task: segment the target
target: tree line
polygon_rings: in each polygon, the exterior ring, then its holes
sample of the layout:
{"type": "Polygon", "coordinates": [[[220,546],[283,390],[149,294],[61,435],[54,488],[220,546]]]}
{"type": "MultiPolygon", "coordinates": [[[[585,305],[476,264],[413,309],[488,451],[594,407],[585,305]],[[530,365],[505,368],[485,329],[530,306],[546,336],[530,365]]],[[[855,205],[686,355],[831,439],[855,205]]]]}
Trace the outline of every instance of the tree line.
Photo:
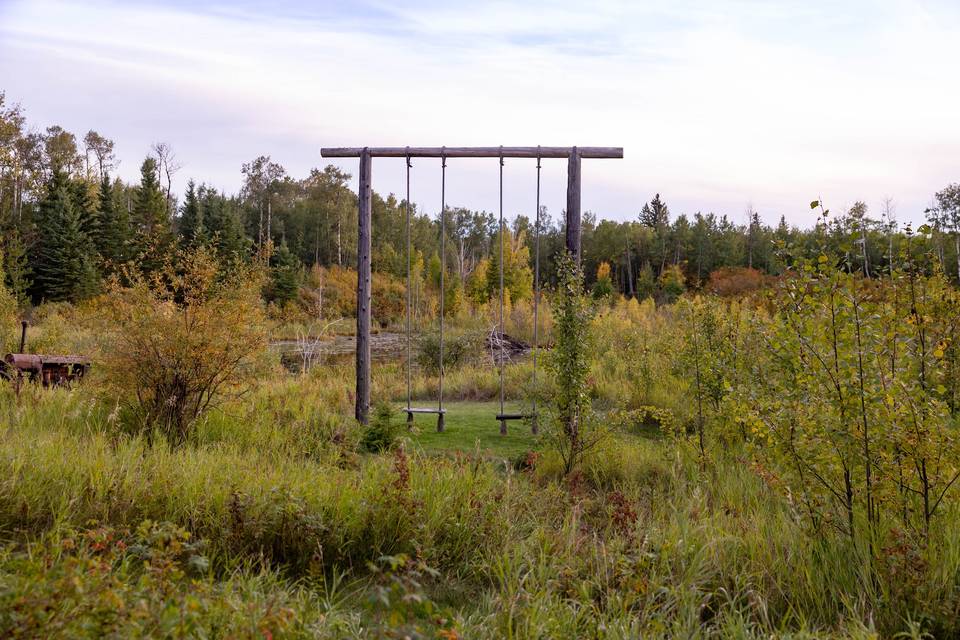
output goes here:
{"type": "MultiPolygon", "coordinates": [[[[269,156],[262,155],[241,166],[242,186],[238,193],[228,194],[192,178],[181,196],[172,191],[172,181],[182,168],[169,144],[155,143],[141,163],[139,183],[125,183],[114,174],[118,165],[112,140],[93,130],[80,137],[55,125],[39,131],[28,127],[24,110],[0,93],[0,248],[4,282],[21,304],[83,300],[101,291],[104,281],[132,264],[143,273],[155,272],[176,249],[205,246],[224,260],[262,261],[271,268],[271,283],[263,295],[279,303],[295,299],[303,267],[355,265],[357,236],[357,196],[349,188],[350,175],[333,166],[312,169],[305,178],[295,178],[269,156]]],[[[699,212],[674,216],[659,193],[638,208],[636,220],[612,221],[587,211],[582,224],[583,261],[587,282],[627,296],[646,297],[673,289],[700,286],[719,268],[743,268],[777,276],[787,265],[777,246],[790,246],[805,256],[825,246],[850,269],[872,278],[887,272],[891,257],[909,245],[927,270],[939,269],[960,281],[960,184],[952,184],[937,192],[920,228],[898,225],[892,200],[873,212],[861,201],[805,230],[789,224],[783,216],[771,227],[749,206],[737,222],[728,215],[699,212]]],[[[407,262],[407,204],[393,195],[373,195],[373,269],[404,279],[409,267],[416,277],[436,280],[443,269],[450,285],[480,303],[496,292],[499,284],[499,231],[493,213],[457,207],[445,211],[446,255],[440,257],[439,218],[409,203],[411,260],[407,262]]],[[[536,218],[529,212],[514,216],[505,233],[505,285],[514,300],[531,295],[536,218]]],[[[544,285],[555,284],[555,257],[564,246],[563,213],[554,216],[544,208],[540,213],[540,273],[544,285]]]]}

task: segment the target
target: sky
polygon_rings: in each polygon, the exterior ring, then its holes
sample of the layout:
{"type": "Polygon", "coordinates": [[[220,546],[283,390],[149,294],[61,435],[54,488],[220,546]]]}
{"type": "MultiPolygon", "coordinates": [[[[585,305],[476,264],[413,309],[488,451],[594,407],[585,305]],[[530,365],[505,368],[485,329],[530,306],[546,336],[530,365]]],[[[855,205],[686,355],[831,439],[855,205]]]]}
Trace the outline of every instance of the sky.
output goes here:
{"type": "MultiPolygon", "coordinates": [[[[11,102],[20,102],[34,128],[58,124],[82,137],[91,128],[117,141],[120,177],[133,180],[152,142],[168,142],[182,165],[173,187],[180,190],[190,177],[233,193],[239,188],[241,164],[263,154],[282,164],[294,178],[331,162],[357,176],[357,160],[328,161],[320,156],[321,146],[545,145],[623,146],[624,160],[584,160],[582,208],[603,218],[634,219],[645,201],[659,191],[673,213],[716,212],[743,223],[748,205],[773,224],[783,215],[794,225],[812,224],[808,202],[820,198],[835,211],[863,199],[879,217],[883,198],[893,198],[900,222],[920,220],[935,191],[960,179],[960,2],[953,0],[731,0],[491,2],[350,0],[252,2],[0,0],[0,88],[11,102]]],[[[446,204],[498,211],[498,162],[494,160],[448,160],[446,204]]],[[[508,160],[504,169],[505,215],[534,211],[535,161],[508,160]]],[[[440,210],[439,160],[414,160],[411,198],[425,211],[440,210]]],[[[565,161],[544,161],[542,203],[557,217],[565,204],[565,161]]],[[[373,170],[374,189],[404,195],[403,160],[376,159],[373,170]]]]}

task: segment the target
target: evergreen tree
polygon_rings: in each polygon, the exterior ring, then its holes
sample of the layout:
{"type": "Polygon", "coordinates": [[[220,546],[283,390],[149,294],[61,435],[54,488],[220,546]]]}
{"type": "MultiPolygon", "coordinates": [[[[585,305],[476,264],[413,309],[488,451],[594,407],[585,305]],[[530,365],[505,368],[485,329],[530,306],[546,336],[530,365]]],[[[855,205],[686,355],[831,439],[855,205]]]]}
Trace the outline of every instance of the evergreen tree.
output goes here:
{"type": "Polygon", "coordinates": [[[76,204],[72,185],[64,172],[56,171],[48,184],[46,196],[40,204],[37,234],[38,240],[35,263],[34,297],[39,300],[57,301],[61,300],[76,301],[90,296],[97,290],[98,278],[93,258],[92,243],[83,230],[83,218],[76,204]]]}
{"type": "Polygon", "coordinates": [[[130,239],[129,220],[125,208],[117,204],[114,199],[113,188],[108,174],[104,172],[101,179],[98,197],[97,214],[101,232],[94,238],[96,247],[101,259],[109,265],[118,265],[124,262],[128,257],[127,252],[130,239]]]}
{"type": "Polygon", "coordinates": [[[6,242],[6,251],[4,255],[5,285],[10,294],[14,296],[18,305],[23,306],[28,302],[28,292],[31,286],[30,274],[31,270],[26,246],[22,239],[18,230],[14,228],[11,232],[6,242]]]}
{"type": "Polygon", "coordinates": [[[642,225],[654,230],[656,238],[655,242],[659,247],[660,273],[664,271],[670,251],[668,244],[668,235],[670,235],[669,220],[669,210],[667,206],[661,199],[658,192],[652,200],[644,205],[638,219],[642,225]]]}
{"type": "Polygon", "coordinates": [[[197,190],[197,198],[200,208],[200,216],[203,223],[205,235],[216,249],[218,254],[224,258],[230,258],[245,257],[249,247],[249,240],[245,233],[239,211],[235,200],[229,200],[214,190],[202,185],[197,190]]]}
{"type": "Polygon", "coordinates": [[[267,297],[268,301],[272,302],[282,307],[296,299],[299,290],[298,271],[297,259],[290,251],[286,244],[282,244],[274,254],[271,260],[270,279],[269,289],[267,297]]]}
{"type": "Polygon", "coordinates": [[[141,167],[141,182],[136,194],[134,209],[134,222],[137,235],[136,242],[140,257],[140,267],[145,272],[152,272],[159,269],[169,252],[172,242],[169,215],[165,197],[160,187],[157,175],[157,161],[148,155],[141,167]]]}
{"type": "Polygon", "coordinates": [[[180,244],[184,247],[191,247],[203,244],[205,237],[204,225],[202,216],[203,212],[198,199],[194,181],[190,180],[187,185],[180,217],[178,228],[180,244]]]}
{"type": "Polygon", "coordinates": [[[70,181],[70,189],[74,207],[78,217],[81,230],[94,244],[101,231],[101,225],[99,219],[97,203],[94,202],[90,192],[92,185],[83,179],[75,179],[70,181]]]}
{"type": "Polygon", "coordinates": [[[669,224],[669,210],[667,206],[661,199],[658,192],[653,199],[648,203],[644,204],[639,217],[640,222],[645,226],[656,229],[664,227],[669,224]]]}

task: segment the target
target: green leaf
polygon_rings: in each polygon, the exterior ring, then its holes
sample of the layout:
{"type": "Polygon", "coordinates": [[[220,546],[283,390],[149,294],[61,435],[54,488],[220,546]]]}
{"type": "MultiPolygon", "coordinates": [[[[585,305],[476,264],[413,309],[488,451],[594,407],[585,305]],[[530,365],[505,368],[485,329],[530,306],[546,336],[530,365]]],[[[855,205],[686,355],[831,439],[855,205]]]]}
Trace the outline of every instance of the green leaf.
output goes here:
{"type": "Polygon", "coordinates": [[[931,228],[929,224],[923,224],[917,228],[917,233],[923,234],[927,234],[931,233],[931,228]]]}
{"type": "Polygon", "coordinates": [[[813,200],[815,201],[811,201],[810,206],[811,209],[814,209],[820,206],[820,202],[817,200],[813,200]]]}

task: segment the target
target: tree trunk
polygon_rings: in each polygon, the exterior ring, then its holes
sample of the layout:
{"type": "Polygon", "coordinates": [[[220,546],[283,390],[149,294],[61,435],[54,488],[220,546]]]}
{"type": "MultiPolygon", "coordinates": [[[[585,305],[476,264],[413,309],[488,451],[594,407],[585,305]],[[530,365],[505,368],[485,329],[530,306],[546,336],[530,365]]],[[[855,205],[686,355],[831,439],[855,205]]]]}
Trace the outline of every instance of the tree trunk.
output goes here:
{"type": "Polygon", "coordinates": [[[960,282],[960,231],[955,236],[955,244],[957,256],[958,282],[960,282]]]}
{"type": "Polygon", "coordinates": [[[338,266],[342,266],[342,249],[341,238],[342,240],[341,232],[342,216],[338,206],[337,217],[336,244],[337,258],[337,262],[338,266]]]}

